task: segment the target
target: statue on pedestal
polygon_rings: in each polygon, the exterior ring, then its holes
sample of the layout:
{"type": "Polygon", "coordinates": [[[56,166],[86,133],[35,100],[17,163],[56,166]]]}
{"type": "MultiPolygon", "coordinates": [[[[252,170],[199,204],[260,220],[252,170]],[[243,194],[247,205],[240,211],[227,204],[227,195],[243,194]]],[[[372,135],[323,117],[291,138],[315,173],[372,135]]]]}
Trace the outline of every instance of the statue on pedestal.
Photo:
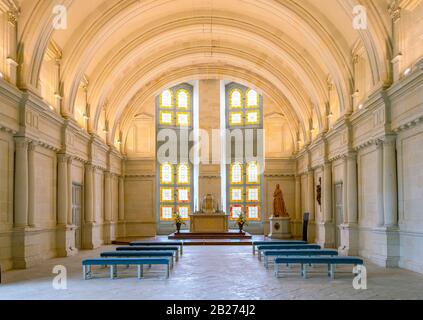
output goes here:
{"type": "Polygon", "coordinates": [[[274,193],[274,197],[273,210],[274,208],[273,216],[276,217],[289,217],[289,215],[286,209],[282,191],[279,184],[277,184],[276,189],[274,193]]]}

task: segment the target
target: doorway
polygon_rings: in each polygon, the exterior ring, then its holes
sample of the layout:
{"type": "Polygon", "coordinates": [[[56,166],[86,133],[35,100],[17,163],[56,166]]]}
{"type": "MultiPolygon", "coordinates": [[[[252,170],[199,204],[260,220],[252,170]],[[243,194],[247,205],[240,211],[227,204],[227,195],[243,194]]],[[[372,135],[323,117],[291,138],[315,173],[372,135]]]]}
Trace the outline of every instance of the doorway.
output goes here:
{"type": "Polygon", "coordinates": [[[75,246],[78,250],[81,249],[82,235],[81,229],[82,221],[82,186],[77,184],[73,184],[72,187],[72,214],[73,224],[75,227],[75,246]]]}

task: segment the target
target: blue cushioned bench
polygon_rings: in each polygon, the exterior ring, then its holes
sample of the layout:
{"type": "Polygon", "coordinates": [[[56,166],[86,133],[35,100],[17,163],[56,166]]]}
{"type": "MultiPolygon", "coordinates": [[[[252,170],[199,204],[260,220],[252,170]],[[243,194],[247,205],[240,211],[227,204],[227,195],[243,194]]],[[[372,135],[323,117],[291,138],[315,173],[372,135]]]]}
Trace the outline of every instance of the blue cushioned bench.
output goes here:
{"type": "Polygon", "coordinates": [[[279,265],[301,264],[301,275],[303,278],[307,278],[307,266],[311,264],[311,265],[315,265],[322,264],[328,266],[328,275],[334,280],[335,276],[336,265],[352,265],[356,266],[360,265],[364,265],[363,259],[355,257],[339,257],[341,256],[333,257],[323,257],[321,256],[317,257],[279,257],[275,259],[275,276],[279,277],[279,265]]]}
{"type": "Polygon", "coordinates": [[[266,250],[288,250],[292,249],[296,250],[305,249],[312,250],[316,249],[320,251],[321,247],[320,245],[312,244],[284,244],[280,245],[258,245],[257,247],[259,260],[261,260],[261,256],[263,251],[266,250]]]}
{"type": "Polygon", "coordinates": [[[306,241],[298,240],[280,240],[272,241],[274,240],[270,240],[266,241],[253,241],[252,243],[253,251],[253,255],[254,255],[256,250],[256,246],[261,245],[275,245],[294,244],[307,244],[307,242],[306,241]]]}
{"type": "Polygon", "coordinates": [[[124,246],[120,247],[117,247],[116,250],[119,251],[169,251],[173,252],[176,259],[176,261],[178,261],[178,257],[179,247],[165,246],[124,246]]]}
{"type": "Polygon", "coordinates": [[[336,250],[316,250],[318,249],[309,250],[305,249],[301,250],[294,250],[290,249],[292,250],[263,250],[262,254],[264,258],[264,264],[266,268],[268,268],[269,262],[271,257],[278,258],[276,257],[297,256],[338,256],[338,251],[336,250]]]}
{"type": "Polygon", "coordinates": [[[171,251],[112,251],[108,252],[104,252],[100,254],[100,257],[104,258],[108,258],[115,257],[113,258],[126,257],[133,257],[131,258],[137,257],[162,258],[166,258],[170,260],[170,267],[173,268],[174,260],[174,253],[171,251]]]}
{"type": "Polygon", "coordinates": [[[137,266],[138,270],[138,278],[141,279],[143,275],[143,265],[166,265],[166,278],[169,278],[170,270],[170,260],[166,258],[96,258],[94,259],[87,259],[82,261],[83,271],[83,279],[86,280],[92,277],[91,266],[110,266],[110,278],[113,279],[117,276],[117,265],[133,265],[137,266]]]}
{"type": "Polygon", "coordinates": [[[181,256],[183,255],[183,251],[184,243],[183,241],[134,241],[129,243],[130,246],[179,246],[180,248],[180,252],[181,256]]]}

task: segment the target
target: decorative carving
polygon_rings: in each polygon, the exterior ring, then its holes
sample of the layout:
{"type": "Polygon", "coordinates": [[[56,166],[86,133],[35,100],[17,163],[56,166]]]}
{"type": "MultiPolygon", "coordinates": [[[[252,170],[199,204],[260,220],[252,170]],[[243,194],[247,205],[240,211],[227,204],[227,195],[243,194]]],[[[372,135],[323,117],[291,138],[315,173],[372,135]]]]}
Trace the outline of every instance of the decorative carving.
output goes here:
{"type": "Polygon", "coordinates": [[[319,205],[319,207],[321,207],[322,193],[322,179],[323,178],[319,177],[319,183],[316,187],[316,199],[319,205]]]}

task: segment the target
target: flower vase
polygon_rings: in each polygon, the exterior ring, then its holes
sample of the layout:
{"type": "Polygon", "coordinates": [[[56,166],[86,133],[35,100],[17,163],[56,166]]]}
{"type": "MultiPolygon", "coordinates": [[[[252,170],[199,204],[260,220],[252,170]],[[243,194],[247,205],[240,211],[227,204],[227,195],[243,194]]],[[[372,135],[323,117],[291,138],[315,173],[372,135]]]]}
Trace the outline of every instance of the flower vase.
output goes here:
{"type": "Polygon", "coordinates": [[[179,235],[181,227],[181,223],[176,223],[177,232],[179,235]]]}
{"type": "Polygon", "coordinates": [[[240,233],[244,233],[243,232],[244,223],[238,223],[238,225],[240,233]]]}

